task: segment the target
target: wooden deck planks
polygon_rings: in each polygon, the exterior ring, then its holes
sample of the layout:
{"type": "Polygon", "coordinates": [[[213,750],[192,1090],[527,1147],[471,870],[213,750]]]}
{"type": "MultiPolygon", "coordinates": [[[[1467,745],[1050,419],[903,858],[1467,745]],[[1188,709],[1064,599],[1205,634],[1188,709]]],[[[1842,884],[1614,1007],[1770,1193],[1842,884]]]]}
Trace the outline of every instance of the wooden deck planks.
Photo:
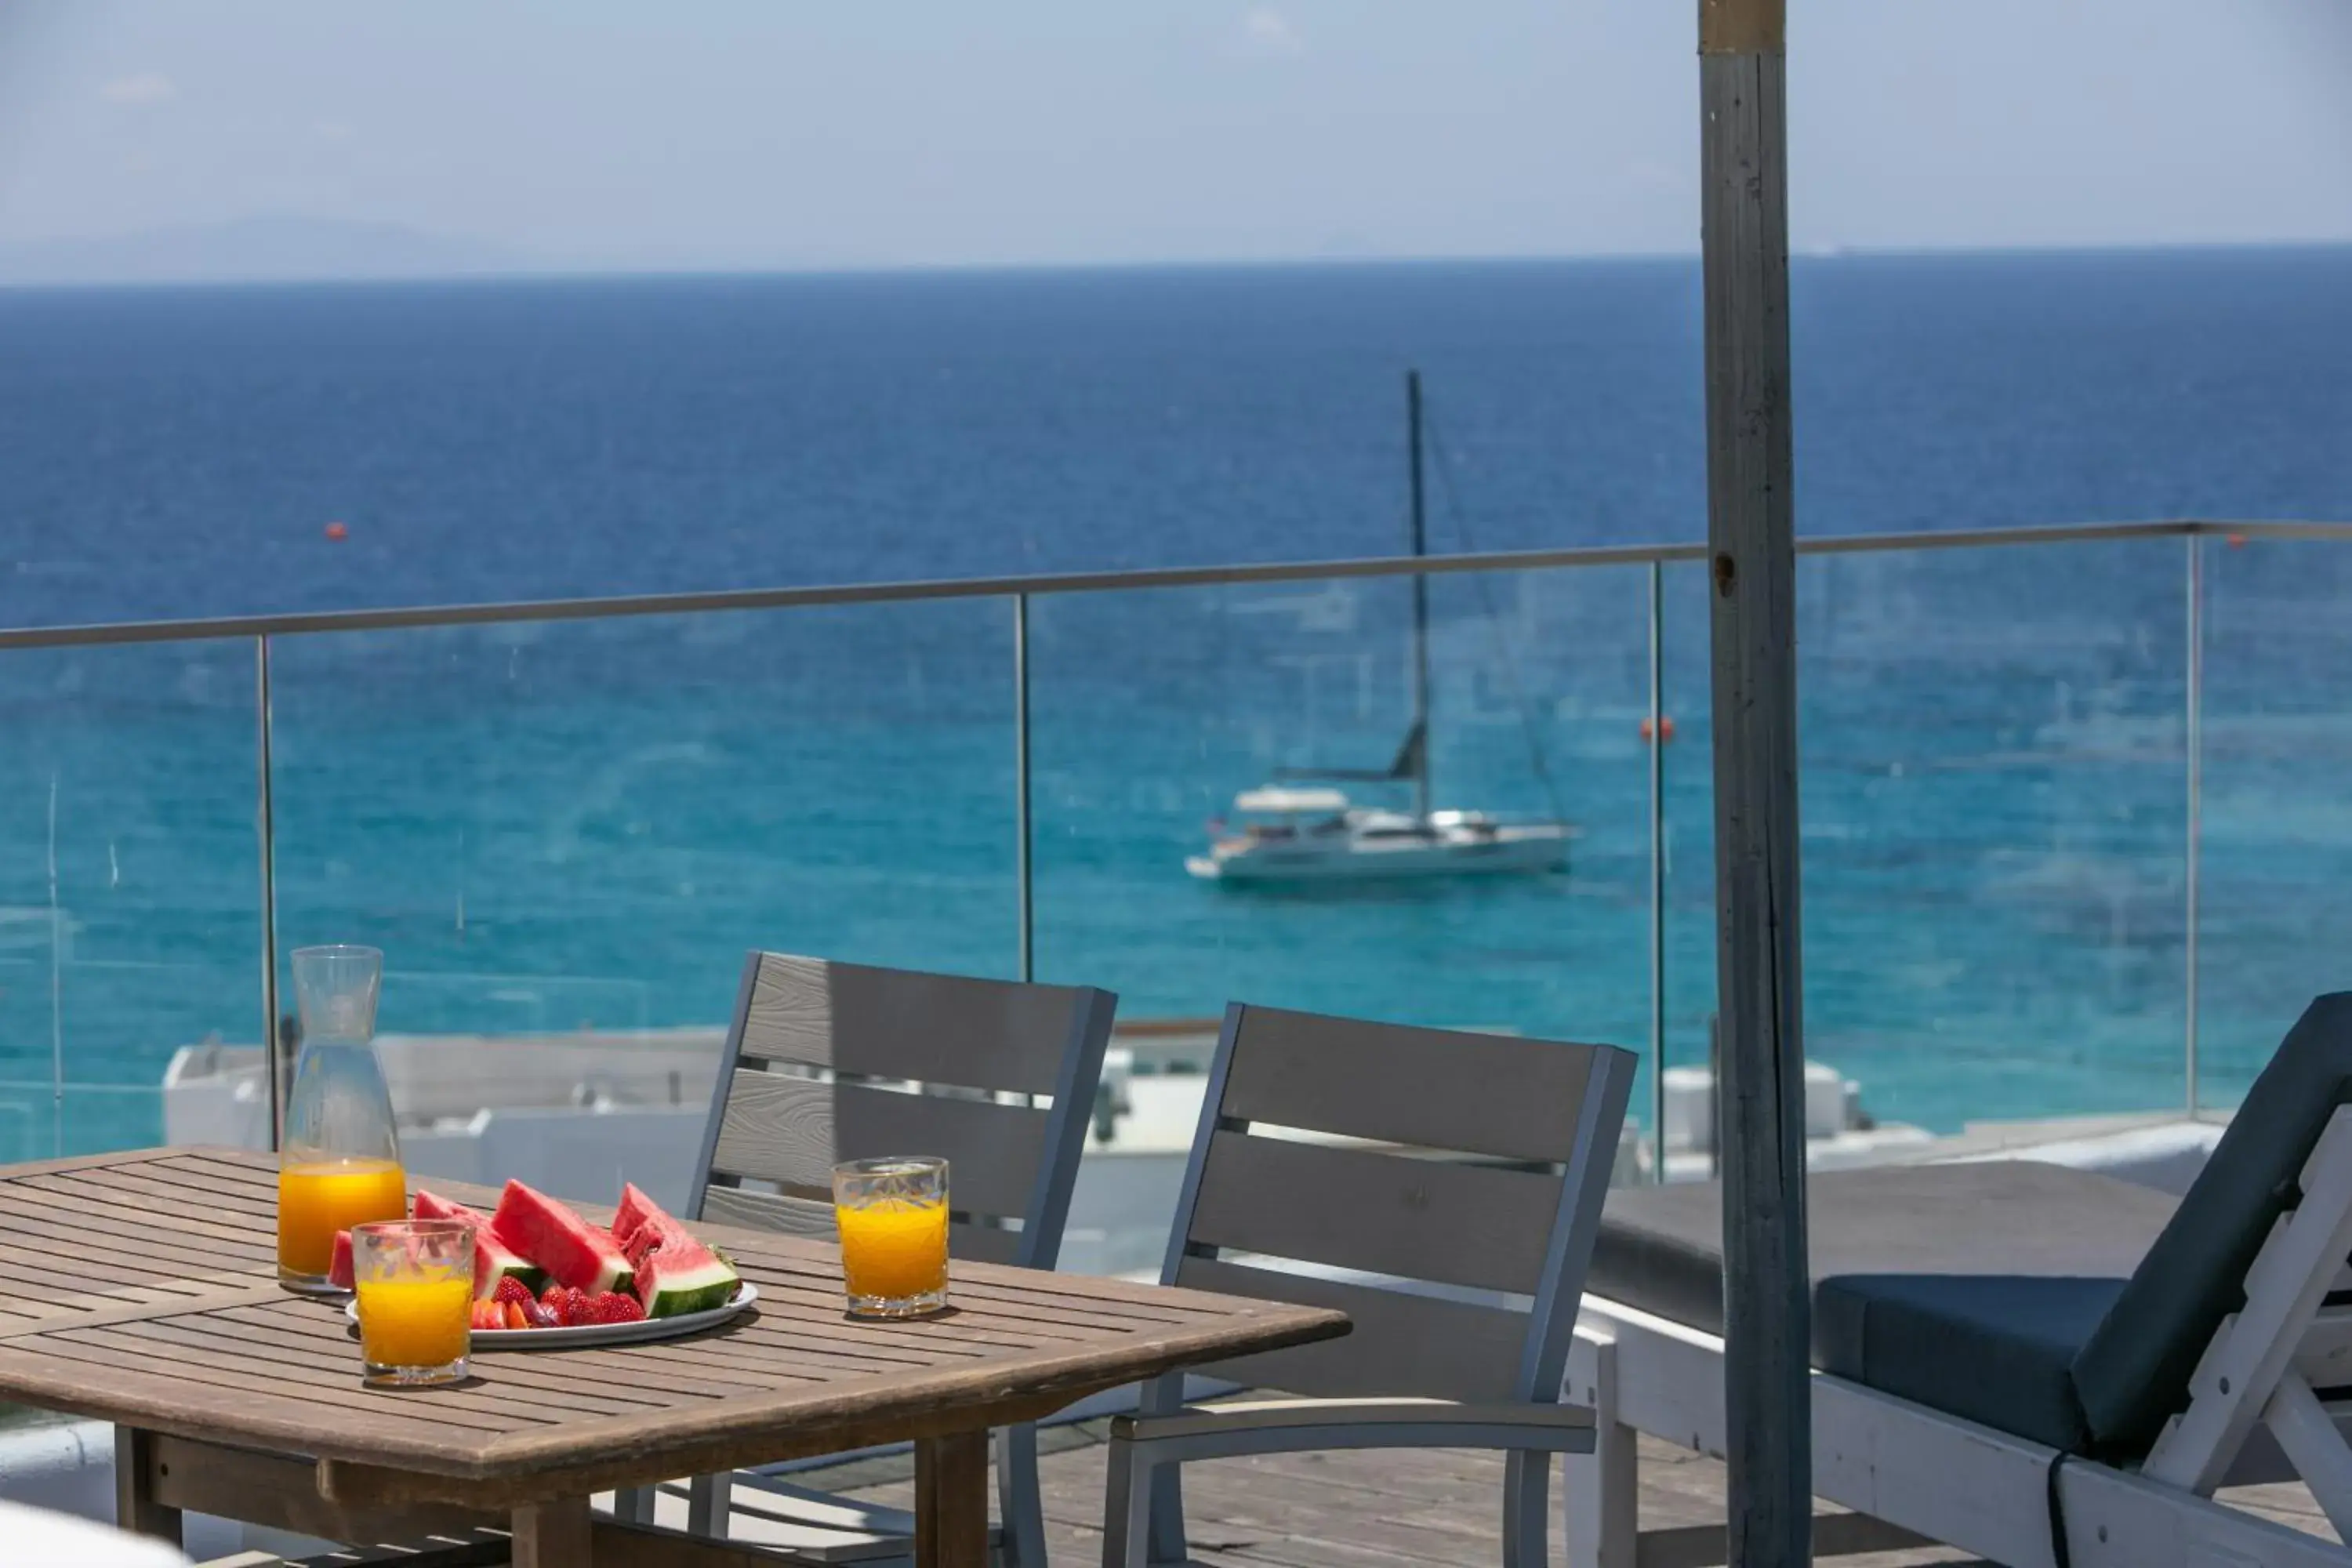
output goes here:
{"type": "MultiPolygon", "coordinates": [[[[1431,1568],[1499,1562],[1503,1460],[1496,1454],[1456,1450],[1280,1455],[1188,1465],[1184,1485],[1192,1562],[1206,1568],[1431,1568]]],[[[1049,1429],[1041,1480],[1052,1562],[1091,1564],[1100,1559],[1104,1423],[1049,1429]]],[[[1643,1459],[1644,1527],[1719,1524],[1724,1514],[1721,1464],[1645,1440],[1643,1459]]],[[[904,1508],[913,1497],[907,1462],[857,1461],[839,1471],[845,1496],[904,1508]]],[[[1826,1559],[1854,1568],[1917,1568],[1971,1561],[1947,1549],[1826,1559]]],[[[795,1482],[824,1489],[837,1484],[827,1471],[797,1473],[795,1482]]],[[[1551,1552],[1555,1563],[1562,1558],[1555,1504],[1551,1552]]]]}
{"type": "MultiPolygon", "coordinates": [[[[373,1391],[360,1384],[357,1343],[338,1303],[291,1298],[275,1284],[275,1163],[266,1155],[210,1151],[154,1151],[0,1169],[0,1243],[20,1265],[0,1286],[0,1395],[188,1438],[332,1461],[356,1500],[371,1486],[387,1501],[403,1489],[519,1500],[530,1489],[631,1468],[654,1479],[668,1455],[735,1464],[804,1450],[810,1439],[946,1434],[1041,1414],[1066,1398],[1239,1349],[1300,1342],[1340,1331],[1336,1315],[1289,1306],[957,1263],[952,1311],[925,1321],[866,1325],[844,1318],[837,1250],[828,1244],[712,1226],[697,1227],[732,1254],[762,1297],[754,1312],[703,1335],[644,1346],[551,1353],[484,1352],[465,1385],[435,1391],[373,1391]]],[[[434,1184],[457,1201],[488,1205],[497,1194],[464,1184],[434,1184]]]]}
{"type": "MultiPolygon", "coordinates": [[[[1188,1465],[1184,1485],[1192,1562],[1213,1568],[1424,1568],[1498,1562],[1503,1459],[1490,1453],[1456,1450],[1399,1450],[1351,1453],[1281,1455],[1188,1465]]],[[[1046,1428],[1040,1482],[1052,1563],[1091,1564],[1100,1560],[1104,1422],[1046,1428]]],[[[1721,1463],[1646,1437],[1643,1440],[1641,1511],[1645,1530],[1719,1525],[1725,1515],[1725,1475],[1721,1463]]],[[[913,1497],[908,1458],[901,1456],[862,1458],[793,1476],[794,1482],[885,1506],[906,1507],[913,1497]]],[[[2232,1489],[2224,1500],[2312,1534],[2330,1533],[2305,1488],[2291,1485],[2232,1489]]],[[[1974,1562],[1946,1547],[1823,1558],[1847,1568],[1911,1568],[1974,1562]]],[[[1563,1555],[1555,1501],[1551,1551],[1555,1563],[1563,1555]]]]}

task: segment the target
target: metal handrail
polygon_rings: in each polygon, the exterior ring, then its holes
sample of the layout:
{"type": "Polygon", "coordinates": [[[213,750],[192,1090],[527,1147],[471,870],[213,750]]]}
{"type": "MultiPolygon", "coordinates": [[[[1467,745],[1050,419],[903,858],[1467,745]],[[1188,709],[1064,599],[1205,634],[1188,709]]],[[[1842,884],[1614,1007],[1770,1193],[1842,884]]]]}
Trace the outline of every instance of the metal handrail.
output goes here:
{"type": "MultiPolygon", "coordinates": [[[[1706,546],[1689,542],[1104,571],[313,612],[0,629],[0,649],[130,644],[373,631],[449,626],[585,620],[714,612],[1313,581],[1656,563],[1701,560],[1706,546]]],[[[2157,521],[1811,538],[1798,542],[1800,554],[1841,554],[2223,535],[2352,541],[2352,522],[2157,521]]]]}

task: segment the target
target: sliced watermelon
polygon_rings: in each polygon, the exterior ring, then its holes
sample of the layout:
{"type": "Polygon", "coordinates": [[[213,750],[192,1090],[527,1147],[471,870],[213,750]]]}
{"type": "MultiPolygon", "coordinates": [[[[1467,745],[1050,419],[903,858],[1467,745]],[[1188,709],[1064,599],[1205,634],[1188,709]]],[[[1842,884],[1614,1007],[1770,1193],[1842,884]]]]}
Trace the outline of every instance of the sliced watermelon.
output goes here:
{"type": "Polygon", "coordinates": [[[518,1250],[506,1244],[492,1232],[490,1217],[477,1210],[419,1188],[414,1201],[414,1217],[420,1219],[457,1219],[473,1226],[475,1237],[474,1296],[478,1300],[492,1295],[500,1278],[515,1278],[535,1294],[545,1282],[544,1271],[518,1250]]]}
{"type": "Polygon", "coordinates": [[[625,1187],[622,1213],[633,1220],[624,1240],[625,1255],[635,1269],[635,1290],[648,1318],[664,1318],[720,1307],[732,1298],[740,1280],[738,1273],[727,1261],[693,1237],[684,1226],[634,1186],[625,1187]]]}
{"type": "Polygon", "coordinates": [[[737,1270],[722,1258],[700,1243],[681,1235],[665,1237],[660,1246],[651,1248],[637,1267],[634,1287],[648,1318],[658,1319],[713,1309],[725,1305],[736,1293],[740,1281],[737,1270]]]}
{"type": "Polygon", "coordinates": [[[355,1272],[352,1234],[348,1229],[337,1231],[334,1238],[328,1280],[331,1287],[352,1291],[355,1287],[355,1272]]]}
{"type": "Polygon", "coordinates": [[[656,1214],[637,1226],[623,1245],[624,1252],[633,1265],[641,1266],[648,1254],[659,1247],[670,1242],[683,1242],[688,1245],[700,1245],[683,1225],[665,1214],[656,1214]]]}
{"type": "Polygon", "coordinates": [[[554,1282],[593,1293],[629,1288],[635,1271],[609,1230],[591,1226],[568,1206],[517,1181],[508,1181],[488,1229],[493,1238],[539,1267],[554,1282]]]}
{"type": "Polygon", "coordinates": [[[462,1219],[487,1225],[489,1216],[474,1208],[440,1196],[420,1187],[415,1194],[413,1202],[413,1217],[418,1219],[462,1219]]]}
{"type": "Polygon", "coordinates": [[[615,1239],[626,1248],[635,1232],[650,1217],[667,1217],[653,1200],[632,1184],[625,1183],[621,1202],[610,1228],[615,1239]]]}

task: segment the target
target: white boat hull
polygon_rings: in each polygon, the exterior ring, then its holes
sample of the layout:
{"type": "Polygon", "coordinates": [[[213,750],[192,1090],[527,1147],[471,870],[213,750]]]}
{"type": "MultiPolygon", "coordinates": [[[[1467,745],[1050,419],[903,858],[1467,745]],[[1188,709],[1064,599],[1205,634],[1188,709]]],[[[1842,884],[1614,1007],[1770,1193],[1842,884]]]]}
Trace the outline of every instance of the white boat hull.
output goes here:
{"type": "Polygon", "coordinates": [[[1238,884],[1325,882],[1557,871],[1566,869],[1570,831],[1556,824],[1503,827],[1490,834],[1446,834],[1434,839],[1356,840],[1328,844],[1279,843],[1218,848],[1186,860],[1188,872],[1201,879],[1238,884]]]}

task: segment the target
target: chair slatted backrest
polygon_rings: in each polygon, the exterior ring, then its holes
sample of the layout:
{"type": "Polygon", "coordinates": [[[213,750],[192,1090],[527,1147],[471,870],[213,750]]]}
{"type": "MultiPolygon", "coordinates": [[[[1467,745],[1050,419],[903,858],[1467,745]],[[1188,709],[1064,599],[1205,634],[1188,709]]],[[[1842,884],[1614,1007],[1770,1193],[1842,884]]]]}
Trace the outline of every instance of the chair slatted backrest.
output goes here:
{"type": "Polygon", "coordinates": [[[1423,1396],[1468,1400],[1556,1398],[1636,1062],[1620,1048],[1369,1023],[1234,1004],[1226,1012],[1162,1280],[1200,1289],[1339,1308],[1354,1320],[1348,1337],[1224,1363],[1213,1375],[1311,1396],[1423,1396]]]}
{"type": "Polygon", "coordinates": [[[1054,1268],[1117,1004],[1105,991],[876,968],[755,951],[749,958],[719,1074],[719,1093],[705,1139],[698,1216],[830,1239],[835,1235],[830,1185],[833,1165],[850,1159],[937,1154],[950,1161],[950,1252],[961,1258],[1054,1268]]]}

